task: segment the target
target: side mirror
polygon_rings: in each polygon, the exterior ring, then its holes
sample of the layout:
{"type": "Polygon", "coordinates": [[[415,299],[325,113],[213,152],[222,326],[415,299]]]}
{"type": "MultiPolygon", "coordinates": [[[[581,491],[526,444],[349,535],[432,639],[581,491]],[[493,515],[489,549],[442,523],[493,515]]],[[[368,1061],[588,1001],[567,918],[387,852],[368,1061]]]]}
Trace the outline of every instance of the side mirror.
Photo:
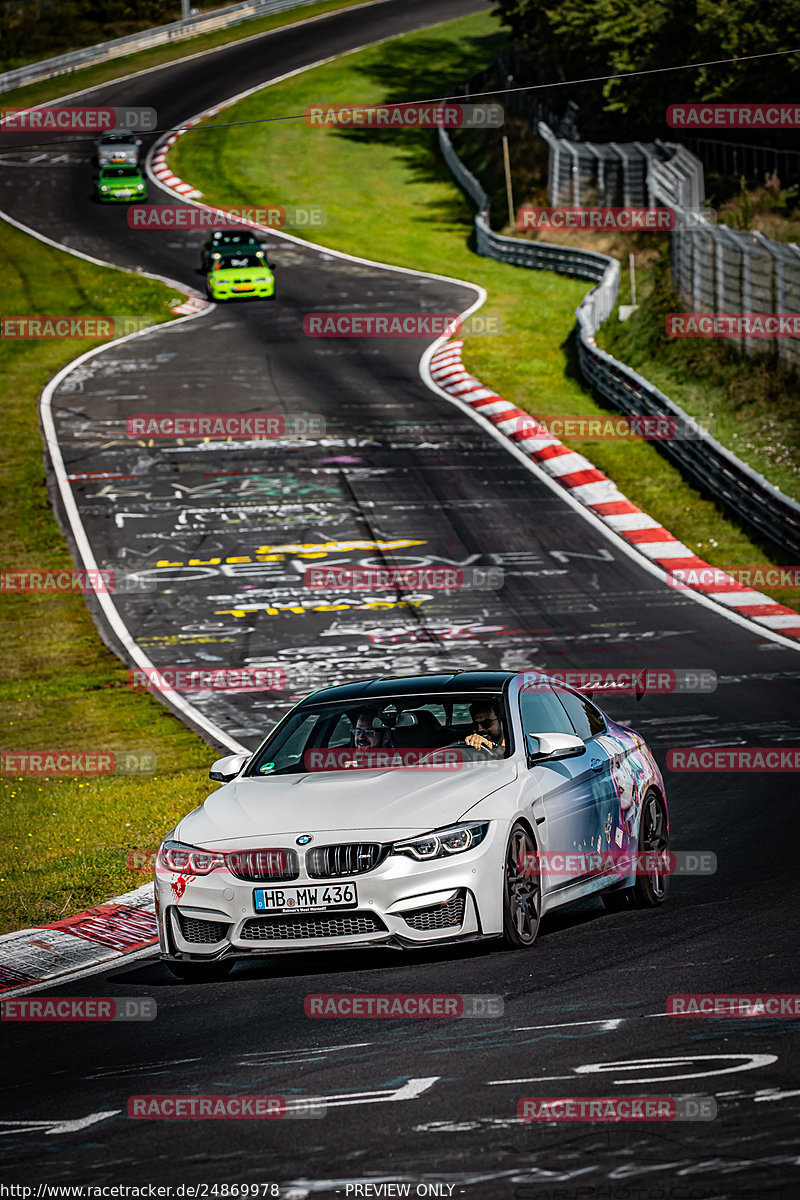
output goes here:
{"type": "Polygon", "coordinates": [[[214,781],[222,783],[228,783],[237,777],[245,763],[250,759],[250,754],[238,754],[224,757],[213,763],[209,771],[209,778],[214,781]]]}
{"type": "Polygon", "coordinates": [[[558,733],[543,733],[537,736],[526,734],[526,745],[528,762],[529,766],[581,755],[586,751],[585,743],[577,736],[558,733]]]}

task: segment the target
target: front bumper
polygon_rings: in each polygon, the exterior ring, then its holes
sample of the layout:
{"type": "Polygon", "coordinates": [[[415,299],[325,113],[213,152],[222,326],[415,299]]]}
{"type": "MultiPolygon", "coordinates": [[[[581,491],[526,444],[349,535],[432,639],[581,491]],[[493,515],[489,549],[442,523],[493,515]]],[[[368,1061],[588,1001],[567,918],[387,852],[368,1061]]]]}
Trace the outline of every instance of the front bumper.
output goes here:
{"type": "MultiPolygon", "coordinates": [[[[284,886],[324,885],[350,881],[357,887],[357,907],[266,914],[255,912],[254,889],[282,886],[274,881],[255,883],[237,879],[226,869],[218,869],[208,875],[186,880],[173,872],[157,869],[155,882],[161,954],[174,959],[203,961],[316,948],[338,949],[371,946],[416,947],[484,936],[498,936],[502,931],[502,900],[503,866],[507,831],[501,822],[492,822],[482,843],[471,850],[448,858],[418,862],[406,855],[391,855],[371,871],[334,879],[311,878],[304,870],[304,856],[300,854],[300,876],[284,886]]],[[[279,838],[269,843],[278,849],[279,838]]]]}
{"type": "Polygon", "coordinates": [[[249,291],[235,291],[232,285],[219,285],[209,286],[210,297],[215,301],[234,299],[274,299],[274,284],[259,284],[249,291]]]}
{"type": "Polygon", "coordinates": [[[103,193],[98,190],[98,197],[101,202],[109,202],[130,204],[139,202],[143,202],[147,200],[147,193],[136,193],[129,195],[123,195],[112,193],[103,193]]]}

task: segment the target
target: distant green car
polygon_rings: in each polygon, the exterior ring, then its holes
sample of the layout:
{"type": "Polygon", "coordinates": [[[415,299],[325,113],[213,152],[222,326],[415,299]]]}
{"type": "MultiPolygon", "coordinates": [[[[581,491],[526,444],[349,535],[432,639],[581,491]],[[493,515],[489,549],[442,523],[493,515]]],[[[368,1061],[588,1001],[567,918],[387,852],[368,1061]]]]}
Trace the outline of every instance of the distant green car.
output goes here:
{"type": "Polygon", "coordinates": [[[147,196],[146,183],[139,167],[131,165],[115,165],[101,168],[96,181],[97,194],[101,202],[111,202],[116,201],[129,202],[146,200],[147,196]]]}
{"type": "Polygon", "coordinates": [[[249,296],[255,298],[274,299],[274,276],[262,252],[248,246],[237,253],[227,253],[211,262],[207,277],[207,290],[208,298],[216,301],[249,296]]]}

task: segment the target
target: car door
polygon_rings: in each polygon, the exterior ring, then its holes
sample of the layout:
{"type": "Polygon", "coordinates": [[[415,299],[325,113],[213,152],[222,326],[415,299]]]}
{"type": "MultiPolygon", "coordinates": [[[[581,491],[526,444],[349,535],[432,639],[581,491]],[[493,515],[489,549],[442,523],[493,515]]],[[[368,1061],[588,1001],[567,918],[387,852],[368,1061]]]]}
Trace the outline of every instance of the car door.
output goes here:
{"type": "MultiPolygon", "coordinates": [[[[533,810],[539,848],[547,852],[542,872],[543,892],[552,892],[567,888],[577,882],[574,861],[559,868],[560,853],[574,855],[576,851],[587,850],[596,825],[597,811],[592,751],[588,749],[578,756],[530,765],[523,785],[524,804],[533,810]],[[555,861],[549,860],[549,855],[555,855],[555,861]]],[[[524,737],[549,733],[561,733],[575,736],[576,731],[558,694],[548,682],[538,681],[519,690],[519,712],[524,737]]]]}
{"type": "MultiPolygon", "coordinates": [[[[615,754],[609,751],[606,722],[599,710],[585,697],[564,689],[557,692],[559,699],[566,710],[576,734],[584,741],[589,759],[593,811],[588,814],[589,834],[587,850],[604,852],[629,848],[623,842],[624,827],[620,806],[620,790],[614,772],[615,754]]],[[[604,882],[599,866],[589,872],[590,876],[597,876],[599,885],[604,882]]]]}

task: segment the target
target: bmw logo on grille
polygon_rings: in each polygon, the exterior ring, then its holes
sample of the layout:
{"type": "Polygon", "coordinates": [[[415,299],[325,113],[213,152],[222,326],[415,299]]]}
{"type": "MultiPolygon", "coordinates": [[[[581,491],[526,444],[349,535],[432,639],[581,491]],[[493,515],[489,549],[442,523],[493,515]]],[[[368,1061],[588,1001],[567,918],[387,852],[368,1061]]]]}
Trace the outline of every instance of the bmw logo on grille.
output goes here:
{"type": "Polygon", "coordinates": [[[300,846],[304,846],[308,844],[313,841],[313,835],[300,835],[296,840],[296,844],[300,846]]]}

